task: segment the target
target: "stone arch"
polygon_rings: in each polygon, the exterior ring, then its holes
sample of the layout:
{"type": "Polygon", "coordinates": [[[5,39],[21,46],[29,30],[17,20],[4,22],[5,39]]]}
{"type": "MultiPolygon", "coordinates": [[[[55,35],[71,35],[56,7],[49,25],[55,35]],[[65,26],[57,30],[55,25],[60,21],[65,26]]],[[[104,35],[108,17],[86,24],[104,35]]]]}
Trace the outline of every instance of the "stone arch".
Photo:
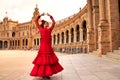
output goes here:
{"type": "Polygon", "coordinates": [[[4,42],[0,41],[0,49],[2,49],[3,43],[4,42]]]}
{"type": "Polygon", "coordinates": [[[60,34],[58,32],[57,37],[57,44],[61,43],[60,42],[60,34]]]}
{"type": "Polygon", "coordinates": [[[79,42],[80,38],[80,28],[78,24],[76,26],[76,41],[79,42]]]}
{"type": "Polygon", "coordinates": [[[69,41],[69,31],[67,29],[66,34],[66,43],[70,42],[69,41]]]}
{"type": "Polygon", "coordinates": [[[71,36],[71,42],[74,42],[74,28],[71,28],[70,32],[71,36]]]}
{"type": "Polygon", "coordinates": [[[64,32],[61,33],[61,39],[63,45],[64,42],[64,32]]]}
{"type": "Polygon", "coordinates": [[[4,48],[7,48],[8,46],[8,42],[6,41],[4,41],[4,48]]]}
{"type": "Polygon", "coordinates": [[[87,30],[86,21],[85,19],[82,23],[83,33],[83,40],[86,41],[87,39],[87,30]]]}

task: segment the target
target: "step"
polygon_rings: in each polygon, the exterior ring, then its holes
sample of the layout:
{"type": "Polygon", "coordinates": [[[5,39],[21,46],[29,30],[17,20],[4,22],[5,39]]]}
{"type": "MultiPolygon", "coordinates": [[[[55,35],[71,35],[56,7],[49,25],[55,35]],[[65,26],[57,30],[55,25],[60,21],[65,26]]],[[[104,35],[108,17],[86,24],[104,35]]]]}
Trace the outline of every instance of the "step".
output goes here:
{"type": "Polygon", "coordinates": [[[119,54],[115,54],[115,53],[110,52],[106,54],[106,56],[114,59],[120,60],[120,55],[119,54]]]}
{"type": "Polygon", "coordinates": [[[97,54],[99,52],[97,51],[93,51],[93,53],[97,54]]]}
{"type": "Polygon", "coordinates": [[[98,56],[98,52],[96,51],[92,51],[94,52],[89,52],[89,54],[96,56],[98,56]]]}
{"type": "Polygon", "coordinates": [[[120,55],[120,50],[115,50],[112,52],[120,55]]]}
{"type": "Polygon", "coordinates": [[[103,55],[102,58],[103,58],[114,61],[120,63],[120,58],[118,56],[117,58],[108,56],[109,55],[103,55]]]}

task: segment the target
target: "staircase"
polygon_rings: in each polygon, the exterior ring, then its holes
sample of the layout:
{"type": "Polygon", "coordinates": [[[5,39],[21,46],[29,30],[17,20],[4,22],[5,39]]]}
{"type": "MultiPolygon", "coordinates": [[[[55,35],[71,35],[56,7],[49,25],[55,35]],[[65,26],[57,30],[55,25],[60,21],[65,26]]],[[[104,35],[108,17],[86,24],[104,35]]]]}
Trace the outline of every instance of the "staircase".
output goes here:
{"type": "Polygon", "coordinates": [[[113,52],[109,52],[105,55],[102,57],[106,58],[111,59],[111,60],[120,62],[120,46],[118,50],[114,50],[113,52]]]}
{"type": "Polygon", "coordinates": [[[91,55],[98,56],[98,50],[94,51],[93,51],[89,53],[91,55]]]}
{"type": "MultiPolygon", "coordinates": [[[[102,58],[108,59],[114,61],[120,62],[120,46],[118,50],[114,50],[113,52],[108,52],[106,55],[102,55],[102,58]]],[[[98,57],[98,50],[91,52],[88,54],[93,55],[98,57]]]]}

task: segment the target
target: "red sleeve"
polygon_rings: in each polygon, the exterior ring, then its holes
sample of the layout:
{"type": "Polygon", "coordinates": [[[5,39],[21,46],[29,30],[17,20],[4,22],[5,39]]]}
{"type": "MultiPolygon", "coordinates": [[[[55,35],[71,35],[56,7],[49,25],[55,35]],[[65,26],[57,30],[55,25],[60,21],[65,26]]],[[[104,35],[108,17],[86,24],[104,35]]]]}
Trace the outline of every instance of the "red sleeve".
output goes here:
{"type": "Polygon", "coordinates": [[[37,16],[37,18],[35,20],[36,25],[38,28],[39,30],[41,27],[41,25],[39,25],[38,21],[41,16],[37,16]]]}
{"type": "Polygon", "coordinates": [[[50,28],[50,30],[54,30],[53,29],[55,25],[55,21],[53,17],[51,15],[50,18],[52,20],[52,24],[50,28]]]}

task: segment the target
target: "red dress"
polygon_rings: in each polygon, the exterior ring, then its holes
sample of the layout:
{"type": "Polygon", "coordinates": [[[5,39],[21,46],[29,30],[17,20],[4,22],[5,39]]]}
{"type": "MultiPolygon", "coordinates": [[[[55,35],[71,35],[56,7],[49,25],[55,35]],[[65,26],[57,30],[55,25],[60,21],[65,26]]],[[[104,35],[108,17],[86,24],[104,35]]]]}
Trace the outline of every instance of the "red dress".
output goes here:
{"type": "Polygon", "coordinates": [[[38,16],[36,20],[35,23],[36,21],[36,26],[38,27],[41,34],[41,38],[40,42],[41,40],[40,44],[40,48],[36,57],[33,62],[34,66],[30,74],[32,76],[39,76],[43,77],[50,76],[59,72],[63,70],[63,67],[59,64],[58,59],[53,50],[51,46],[51,34],[53,27],[54,29],[55,22],[52,16],[50,16],[50,17],[52,21],[52,26],[49,28],[42,28],[41,25],[38,24],[38,20],[39,18],[38,16]]]}

